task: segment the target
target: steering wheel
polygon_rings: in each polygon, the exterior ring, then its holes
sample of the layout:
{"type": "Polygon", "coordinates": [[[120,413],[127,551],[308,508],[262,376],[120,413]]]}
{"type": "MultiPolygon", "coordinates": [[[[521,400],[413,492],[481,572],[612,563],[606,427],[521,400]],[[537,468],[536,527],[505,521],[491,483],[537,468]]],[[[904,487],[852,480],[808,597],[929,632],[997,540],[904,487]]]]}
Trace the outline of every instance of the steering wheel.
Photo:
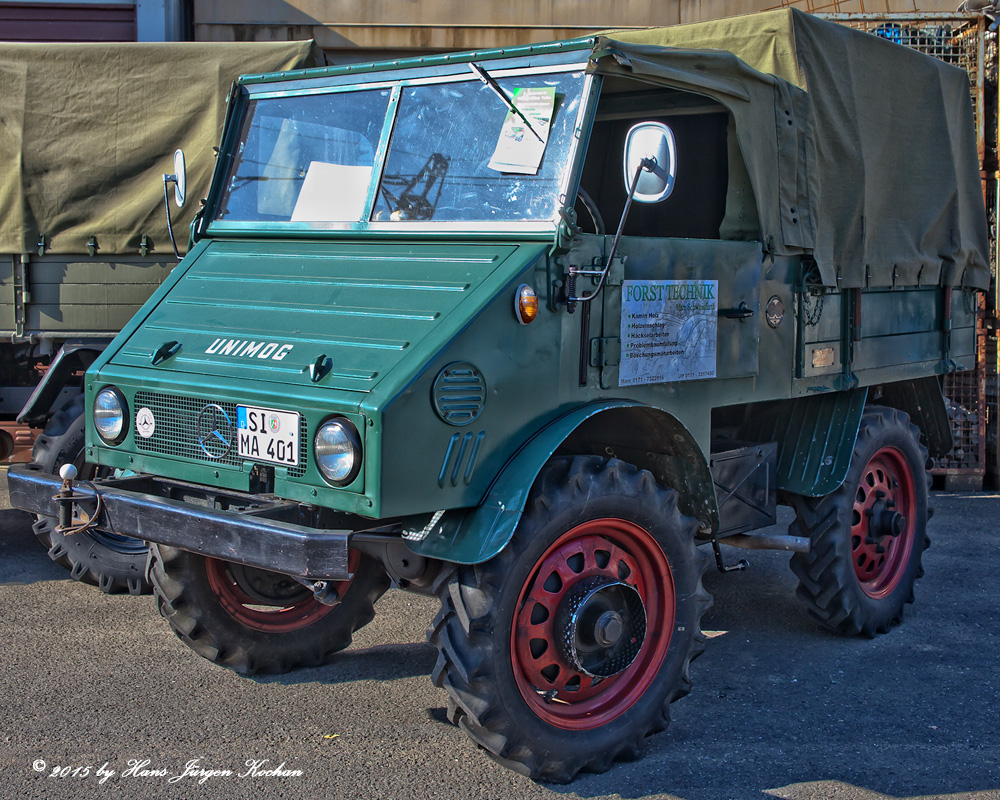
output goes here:
{"type": "Polygon", "coordinates": [[[586,210],[593,224],[594,232],[599,235],[604,235],[606,231],[603,219],[595,203],[588,193],[580,186],[577,196],[577,203],[583,206],[586,210]]]}

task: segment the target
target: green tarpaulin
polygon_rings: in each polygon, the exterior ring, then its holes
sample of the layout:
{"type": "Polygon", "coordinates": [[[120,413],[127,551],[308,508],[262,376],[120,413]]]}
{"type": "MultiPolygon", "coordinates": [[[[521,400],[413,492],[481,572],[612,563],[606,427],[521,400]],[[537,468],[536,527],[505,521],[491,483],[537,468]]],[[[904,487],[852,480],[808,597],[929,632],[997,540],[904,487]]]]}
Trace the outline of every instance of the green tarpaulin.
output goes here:
{"type": "Polygon", "coordinates": [[[943,284],[987,289],[989,285],[988,237],[968,77],[963,70],[885,39],[790,9],[668,28],[610,32],[598,39],[596,69],[698,92],[718,100],[731,110],[757,201],[765,246],[777,254],[814,256],[823,285],[845,288],[943,284]]]}
{"type": "Polygon", "coordinates": [[[173,173],[173,152],[183,147],[188,165],[188,205],[175,215],[175,230],[181,246],[187,243],[188,226],[208,188],[214,163],[212,147],[218,144],[230,86],[239,74],[288,70],[323,64],[323,56],[311,41],[270,43],[54,44],[0,44],[0,253],[37,252],[39,237],[44,237],[46,252],[86,254],[89,237],[96,237],[99,255],[138,253],[143,234],[162,252],[170,252],[163,207],[162,173],[173,173]]]}

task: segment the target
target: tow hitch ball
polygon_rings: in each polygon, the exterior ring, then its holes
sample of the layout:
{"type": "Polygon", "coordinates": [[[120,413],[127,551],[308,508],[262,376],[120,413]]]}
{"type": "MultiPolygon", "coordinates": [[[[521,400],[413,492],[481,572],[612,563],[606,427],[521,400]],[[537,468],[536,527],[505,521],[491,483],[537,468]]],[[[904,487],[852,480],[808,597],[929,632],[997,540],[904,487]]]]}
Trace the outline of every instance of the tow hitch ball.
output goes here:
{"type": "Polygon", "coordinates": [[[58,493],[52,499],[58,504],[57,531],[66,536],[88,531],[96,527],[103,512],[103,504],[101,496],[91,483],[94,494],[75,494],[73,482],[78,476],[78,469],[73,464],[64,464],[58,472],[63,481],[58,493]],[[74,519],[74,505],[79,506],[80,519],[74,519]],[[89,510],[83,506],[90,503],[94,509],[89,510]]]}
{"type": "Polygon", "coordinates": [[[58,531],[63,532],[72,527],[73,507],[74,495],[72,482],[76,479],[78,472],[75,466],[71,464],[64,464],[58,472],[63,481],[59,493],[52,498],[57,502],[59,507],[58,522],[58,531]]]}

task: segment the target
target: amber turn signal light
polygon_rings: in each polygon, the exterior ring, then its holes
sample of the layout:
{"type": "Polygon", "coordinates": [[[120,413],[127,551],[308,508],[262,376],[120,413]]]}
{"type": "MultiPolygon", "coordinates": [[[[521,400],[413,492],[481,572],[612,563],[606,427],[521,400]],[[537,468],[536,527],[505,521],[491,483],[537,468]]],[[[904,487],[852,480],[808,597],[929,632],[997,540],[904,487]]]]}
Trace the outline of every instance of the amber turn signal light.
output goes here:
{"type": "Polygon", "coordinates": [[[534,320],[538,313],[539,307],[537,295],[532,287],[527,284],[521,284],[518,288],[515,298],[515,313],[518,320],[522,325],[526,325],[534,320]]]}

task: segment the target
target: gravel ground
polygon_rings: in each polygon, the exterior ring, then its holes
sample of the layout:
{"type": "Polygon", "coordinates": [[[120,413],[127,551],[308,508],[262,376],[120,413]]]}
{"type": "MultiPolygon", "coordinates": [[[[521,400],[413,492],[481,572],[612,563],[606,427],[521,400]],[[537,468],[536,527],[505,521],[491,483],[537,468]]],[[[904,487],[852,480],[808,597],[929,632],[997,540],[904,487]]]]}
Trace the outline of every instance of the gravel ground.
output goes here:
{"type": "MultiPolygon", "coordinates": [[[[377,604],[378,617],[332,665],[278,677],[244,678],[202,660],[175,638],[148,597],[109,596],[74,581],[48,558],[31,534],[28,517],[19,511],[0,510],[0,667],[4,695],[0,703],[0,798],[485,798],[682,798],[686,800],[946,797],[1000,800],[1000,649],[998,591],[1000,496],[993,494],[937,495],[925,576],[901,627],[874,640],[843,639],[819,630],[798,607],[786,553],[750,553],[751,569],[743,574],[705,576],[716,605],[704,620],[711,637],[706,654],[693,665],[694,691],[674,706],[670,729],[648,740],[644,759],[558,787],[538,785],[495,764],[445,720],[445,695],[429,682],[436,653],[423,639],[435,602],[392,591],[377,604]],[[195,769],[231,772],[206,777],[182,775],[192,761],[195,769]],[[261,774],[278,766],[288,775],[261,774]]],[[[0,475],[0,497],[6,498],[5,475],[0,475]]]]}

